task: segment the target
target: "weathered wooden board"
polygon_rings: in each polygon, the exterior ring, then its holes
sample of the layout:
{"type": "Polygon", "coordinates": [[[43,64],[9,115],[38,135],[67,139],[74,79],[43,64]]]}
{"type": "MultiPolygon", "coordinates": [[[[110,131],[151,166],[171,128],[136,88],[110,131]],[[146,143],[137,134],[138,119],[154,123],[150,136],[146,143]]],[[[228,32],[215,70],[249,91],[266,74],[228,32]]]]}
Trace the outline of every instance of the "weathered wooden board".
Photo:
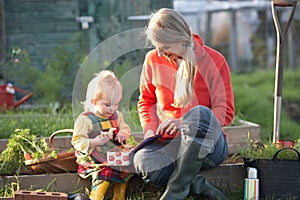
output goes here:
{"type": "MultiPolygon", "coordinates": [[[[6,176],[0,177],[0,187],[8,184],[15,183],[19,183],[20,189],[25,190],[36,190],[43,189],[47,188],[47,191],[58,192],[72,193],[77,192],[84,192],[86,189],[90,189],[90,184],[92,182],[88,179],[83,179],[79,177],[77,173],[67,173],[63,174],[51,174],[29,175],[24,175],[16,177],[12,176],[6,176]]],[[[220,188],[226,189],[228,191],[234,192],[241,191],[243,181],[246,175],[246,171],[243,164],[236,164],[230,165],[226,164],[212,169],[201,171],[201,174],[206,177],[209,182],[214,185],[220,188]]],[[[128,192],[133,193],[147,191],[162,191],[164,188],[159,188],[150,184],[145,184],[140,177],[136,176],[130,180],[128,192]]]]}
{"type": "Polygon", "coordinates": [[[229,150],[229,154],[233,154],[238,152],[242,150],[242,149],[246,149],[250,143],[248,142],[259,141],[260,141],[261,137],[260,136],[260,126],[257,124],[251,122],[240,120],[241,125],[237,126],[229,126],[224,128],[225,132],[227,133],[228,139],[229,150]]]}
{"type": "MultiPolygon", "coordinates": [[[[245,149],[248,147],[249,141],[253,141],[260,140],[260,126],[257,124],[245,121],[241,121],[241,125],[239,126],[233,126],[225,127],[225,131],[228,136],[229,154],[231,155],[238,152],[243,149],[245,149]]],[[[55,148],[59,148],[68,149],[72,147],[71,142],[71,136],[55,136],[54,139],[53,144],[55,148]]],[[[7,139],[1,139],[0,142],[0,152],[2,152],[5,148],[7,143],[7,139]]],[[[134,132],[133,135],[136,138],[137,142],[141,140],[143,136],[142,133],[138,132],[134,132]]]]}

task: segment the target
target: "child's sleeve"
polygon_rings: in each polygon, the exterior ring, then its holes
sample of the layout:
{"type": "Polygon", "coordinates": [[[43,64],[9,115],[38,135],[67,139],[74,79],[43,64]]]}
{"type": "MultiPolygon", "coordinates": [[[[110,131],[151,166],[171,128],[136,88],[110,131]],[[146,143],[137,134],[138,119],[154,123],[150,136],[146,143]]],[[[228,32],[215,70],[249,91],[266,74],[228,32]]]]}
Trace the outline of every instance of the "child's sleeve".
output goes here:
{"type": "Polygon", "coordinates": [[[87,116],[81,115],[76,119],[76,120],[74,124],[74,129],[73,136],[71,142],[75,149],[83,153],[89,153],[89,148],[90,140],[88,136],[88,134],[92,128],[92,122],[87,116]]]}

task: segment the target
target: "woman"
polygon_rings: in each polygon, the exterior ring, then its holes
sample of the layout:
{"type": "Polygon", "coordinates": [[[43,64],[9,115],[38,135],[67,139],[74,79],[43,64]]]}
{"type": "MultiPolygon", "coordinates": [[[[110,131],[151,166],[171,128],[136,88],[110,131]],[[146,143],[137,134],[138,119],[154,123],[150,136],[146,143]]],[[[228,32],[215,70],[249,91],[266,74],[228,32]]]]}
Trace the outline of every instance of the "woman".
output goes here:
{"type": "Polygon", "coordinates": [[[147,53],[140,79],[140,95],[138,103],[139,114],[145,138],[151,137],[159,134],[163,136],[160,140],[150,145],[146,146],[135,154],[133,162],[137,172],[142,175],[144,180],[160,186],[167,186],[161,198],[166,200],[183,199],[190,194],[206,196],[210,199],[228,199],[218,189],[209,184],[199,172],[200,170],[217,166],[223,162],[227,155],[228,145],[222,127],[231,123],[234,115],[234,100],[230,77],[230,71],[225,59],[220,53],[204,45],[199,35],[193,34],[189,26],[182,15],[171,9],[163,8],[152,15],[146,30],[147,39],[156,47],[147,53]]]}

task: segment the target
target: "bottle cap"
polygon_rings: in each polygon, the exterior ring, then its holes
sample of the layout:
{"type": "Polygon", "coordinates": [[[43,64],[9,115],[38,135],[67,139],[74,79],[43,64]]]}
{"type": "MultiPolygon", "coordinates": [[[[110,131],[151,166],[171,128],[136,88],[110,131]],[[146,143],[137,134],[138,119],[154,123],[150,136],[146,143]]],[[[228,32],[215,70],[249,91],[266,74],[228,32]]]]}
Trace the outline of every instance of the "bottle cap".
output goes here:
{"type": "Polygon", "coordinates": [[[257,169],[252,167],[248,167],[247,170],[248,174],[247,172],[248,175],[248,178],[252,179],[256,179],[257,177],[257,169]]]}

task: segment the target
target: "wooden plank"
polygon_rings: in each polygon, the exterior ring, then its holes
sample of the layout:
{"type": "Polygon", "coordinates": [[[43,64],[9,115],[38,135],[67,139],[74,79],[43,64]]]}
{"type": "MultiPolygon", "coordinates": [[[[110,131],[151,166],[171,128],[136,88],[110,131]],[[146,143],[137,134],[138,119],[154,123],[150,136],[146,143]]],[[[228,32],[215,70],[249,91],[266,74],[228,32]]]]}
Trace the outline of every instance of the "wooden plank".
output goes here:
{"type": "Polygon", "coordinates": [[[0,139],[0,152],[1,152],[6,149],[6,148],[8,141],[7,139],[0,139]]]}
{"type": "Polygon", "coordinates": [[[79,16],[79,12],[69,11],[70,12],[66,12],[63,14],[57,12],[57,13],[37,13],[19,14],[20,15],[12,14],[7,14],[6,17],[7,17],[6,20],[8,22],[12,22],[15,24],[25,24],[44,23],[58,22],[71,21],[76,22],[76,17],[79,16]]]}
{"type": "Polygon", "coordinates": [[[231,143],[244,143],[252,140],[256,140],[260,139],[260,128],[258,127],[244,126],[240,126],[242,127],[232,127],[229,129],[225,130],[228,135],[228,142],[231,143]]]}
{"type": "Polygon", "coordinates": [[[42,11],[59,12],[63,12],[66,10],[76,10],[79,8],[77,0],[65,0],[51,1],[53,0],[28,1],[10,0],[5,2],[5,10],[8,12],[23,12],[42,11]]]}
{"type": "Polygon", "coordinates": [[[79,29],[80,24],[78,23],[74,20],[75,21],[63,22],[56,22],[40,23],[31,24],[25,23],[26,24],[12,23],[6,25],[7,33],[14,34],[38,34],[52,32],[70,32],[74,33],[80,30],[79,29]]]}
{"type": "Polygon", "coordinates": [[[82,193],[85,187],[91,188],[90,187],[90,183],[89,179],[83,179],[79,177],[77,173],[66,173],[62,174],[50,174],[28,175],[22,175],[17,177],[13,176],[4,176],[0,177],[0,186],[9,185],[7,184],[15,183],[19,183],[20,185],[20,189],[27,190],[37,190],[44,189],[48,188],[48,191],[57,192],[73,192],[79,190],[81,190],[82,193]]]}
{"type": "Polygon", "coordinates": [[[47,23],[40,21],[36,23],[13,23],[7,24],[6,29],[6,33],[9,34],[34,34],[52,32],[78,32],[80,28],[80,24],[78,23],[74,20],[70,21],[59,21],[47,22],[47,23]]]}
{"type": "MultiPolygon", "coordinates": [[[[43,189],[48,188],[48,191],[57,192],[62,192],[71,193],[76,190],[83,192],[85,188],[90,189],[90,180],[80,178],[77,173],[67,173],[63,174],[51,174],[29,175],[22,175],[17,177],[13,176],[6,176],[0,177],[0,187],[9,184],[18,182],[20,185],[20,189],[25,190],[32,190],[43,189]]],[[[215,168],[204,170],[200,172],[209,182],[218,187],[223,188],[227,190],[232,192],[241,191],[242,187],[242,183],[246,175],[246,169],[245,171],[244,166],[241,162],[240,164],[226,165],[221,165],[215,168]]],[[[128,192],[132,193],[141,191],[163,191],[165,188],[156,187],[150,184],[145,184],[140,177],[135,176],[135,177],[131,179],[129,185],[128,192]]]]}
{"type": "Polygon", "coordinates": [[[9,12],[5,13],[6,20],[15,22],[16,23],[28,23],[27,19],[32,20],[43,20],[47,21],[50,20],[54,21],[69,20],[73,20],[75,15],[75,17],[79,15],[79,9],[77,8],[76,10],[66,9],[64,9],[64,12],[57,10],[55,12],[51,11],[51,12],[47,10],[48,11],[40,11],[30,10],[30,12],[16,12],[18,13],[13,12],[9,12]]]}
{"type": "Polygon", "coordinates": [[[261,137],[260,136],[260,126],[257,124],[241,120],[241,125],[239,126],[229,126],[224,128],[225,132],[227,133],[228,139],[229,151],[229,155],[231,155],[241,151],[242,150],[247,148],[250,142],[256,141],[260,141],[261,137]]]}
{"type": "Polygon", "coordinates": [[[71,38],[75,36],[75,33],[73,32],[48,32],[48,33],[28,34],[13,34],[7,35],[7,44],[10,46],[20,46],[25,44],[29,45],[42,44],[62,44],[64,43],[71,38]]]}

